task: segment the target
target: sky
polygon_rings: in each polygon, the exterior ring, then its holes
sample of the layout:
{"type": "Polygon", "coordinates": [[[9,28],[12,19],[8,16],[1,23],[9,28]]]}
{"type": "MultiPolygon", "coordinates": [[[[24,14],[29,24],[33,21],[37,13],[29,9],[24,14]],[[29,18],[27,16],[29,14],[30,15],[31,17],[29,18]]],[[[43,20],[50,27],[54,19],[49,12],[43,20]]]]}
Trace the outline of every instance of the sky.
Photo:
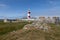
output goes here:
{"type": "Polygon", "coordinates": [[[27,16],[28,9],[30,9],[31,13],[31,16],[37,17],[40,16],[60,16],[60,0],[0,0],[0,18],[20,18],[26,16],[27,16]]]}

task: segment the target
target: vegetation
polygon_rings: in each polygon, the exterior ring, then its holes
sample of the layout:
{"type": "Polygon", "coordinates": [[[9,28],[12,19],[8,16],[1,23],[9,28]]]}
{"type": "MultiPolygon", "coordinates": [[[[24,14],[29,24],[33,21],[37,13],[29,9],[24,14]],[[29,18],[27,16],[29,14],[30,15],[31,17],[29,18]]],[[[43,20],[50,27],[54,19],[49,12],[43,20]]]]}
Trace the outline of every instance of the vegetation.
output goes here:
{"type": "Polygon", "coordinates": [[[13,23],[6,23],[0,22],[0,35],[2,35],[12,31],[15,31],[23,28],[24,25],[28,24],[28,22],[23,21],[25,22],[13,23]]]}
{"type": "MultiPolygon", "coordinates": [[[[48,31],[50,32],[45,32],[41,30],[34,30],[36,29],[32,30],[23,30],[23,32],[19,30],[22,29],[24,25],[28,24],[28,22],[24,22],[16,23],[2,23],[1,21],[0,26],[0,40],[60,40],[60,25],[58,26],[55,24],[50,23],[52,24],[48,24],[51,26],[51,30],[48,31]],[[16,32],[13,32],[14,31],[16,32]]],[[[30,23],[32,23],[31,21],[30,23]]]]}

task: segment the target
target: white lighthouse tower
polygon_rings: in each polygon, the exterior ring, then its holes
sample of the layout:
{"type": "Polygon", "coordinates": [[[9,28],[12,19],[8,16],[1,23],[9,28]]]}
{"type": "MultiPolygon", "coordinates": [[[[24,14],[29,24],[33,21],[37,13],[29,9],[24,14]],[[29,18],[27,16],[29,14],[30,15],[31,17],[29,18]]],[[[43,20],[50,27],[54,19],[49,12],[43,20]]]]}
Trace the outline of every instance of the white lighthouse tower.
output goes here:
{"type": "Polygon", "coordinates": [[[31,17],[30,14],[31,14],[30,10],[28,10],[27,18],[29,21],[31,17]]]}

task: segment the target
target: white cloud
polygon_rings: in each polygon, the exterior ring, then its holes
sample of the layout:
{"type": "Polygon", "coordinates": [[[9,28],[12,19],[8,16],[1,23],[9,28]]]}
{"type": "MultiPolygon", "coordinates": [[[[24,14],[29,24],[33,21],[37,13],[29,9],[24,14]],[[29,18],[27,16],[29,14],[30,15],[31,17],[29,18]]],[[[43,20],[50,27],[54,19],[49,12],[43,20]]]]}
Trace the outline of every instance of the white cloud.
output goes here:
{"type": "Polygon", "coordinates": [[[50,4],[55,5],[56,3],[57,2],[51,1],[49,1],[50,4]]]}
{"type": "Polygon", "coordinates": [[[5,9],[9,8],[9,6],[5,4],[0,4],[0,9],[5,9]]]}
{"type": "Polygon", "coordinates": [[[6,7],[8,5],[4,4],[0,4],[0,7],[6,7]]]}

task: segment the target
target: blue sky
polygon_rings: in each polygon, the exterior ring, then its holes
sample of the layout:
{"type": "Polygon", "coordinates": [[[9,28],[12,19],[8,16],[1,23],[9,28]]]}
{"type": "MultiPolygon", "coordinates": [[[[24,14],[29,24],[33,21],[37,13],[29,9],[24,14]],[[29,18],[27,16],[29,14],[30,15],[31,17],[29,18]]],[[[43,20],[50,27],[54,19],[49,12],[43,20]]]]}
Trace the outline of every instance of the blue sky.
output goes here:
{"type": "Polygon", "coordinates": [[[29,8],[31,11],[31,16],[60,16],[60,0],[0,0],[0,18],[5,18],[3,17],[12,18],[18,18],[19,16],[19,18],[27,15],[27,12],[29,8]]]}

